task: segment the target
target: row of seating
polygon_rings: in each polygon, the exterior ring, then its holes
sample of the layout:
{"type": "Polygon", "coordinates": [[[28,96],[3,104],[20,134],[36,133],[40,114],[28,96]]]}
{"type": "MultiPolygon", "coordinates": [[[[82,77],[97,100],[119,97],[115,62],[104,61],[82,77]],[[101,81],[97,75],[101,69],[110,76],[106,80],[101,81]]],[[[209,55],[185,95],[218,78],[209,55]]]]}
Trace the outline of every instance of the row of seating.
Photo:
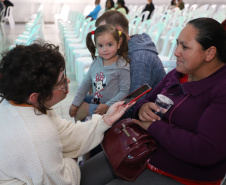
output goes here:
{"type": "Polygon", "coordinates": [[[76,19],[74,23],[76,24],[72,25],[74,24],[65,24],[61,22],[59,22],[59,28],[62,42],[64,43],[65,55],[66,60],[70,66],[72,71],[75,72],[76,78],[80,84],[82,77],[83,79],[83,73],[84,67],[88,66],[91,64],[92,60],[91,55],[87,48],[86,47],[86,36],[90,31],[95,30],[95,20],[91,21],[91,18],[84,19],[86,18],[83,14],[76,12],[74,12],[76,19]]]}
{"type": "Polygon", "coordinates": [[[0,13],[0,28],[1,36],[4,37],[6,36],[5,29],[5,23],[9,23],[11,29],[14,29],[15,25],[14,19],[13,16],[13,7],[11,6],[9,6],[6,11],[5,7],[0,13]]]}
{"type": "Polygon", "coordinates": [[[150,20],[148,20],[141,22],[143,13],[137,14],[137,12],[135,13],[136,17],[130,20],[130,35],[145,32],[149,34],[156,46],[159,52],[159,56],[166,68],[165,67],[166,73],[173,68],[171,67],[175,67],[175,61],[174,52],[176,45],[176,40],[181,30],[186,24],[189,20],[200,17],[211,17],[221,23],[226,19],[226,5],[220,5],[218,8],[216,4],[211,5],[207,4],[198,7],[197,3],[190,6],[186,3],[185,8],[182,12],[179,8],[169,9],[162,6],[157,6],[150,20]],[[171,61],[172,65],[168,62],[171,61]]]}
{"type": "Polygon", "coordinates": [[[38,9],[37,12],[37,14],[31,16],[30,21],[25,24],[25,31],[21,34],[18,37],[15,41],[13,46],[12,44],[10,47],[10,49],[14,47],[15,45],[19,44],[26,45],[30,45],[33,41],[38,39],[39,38],[44,40],[43,28],[44,22],[44,14],[43,12],[44,8],[43,4],[41,4],[38,9]]]}

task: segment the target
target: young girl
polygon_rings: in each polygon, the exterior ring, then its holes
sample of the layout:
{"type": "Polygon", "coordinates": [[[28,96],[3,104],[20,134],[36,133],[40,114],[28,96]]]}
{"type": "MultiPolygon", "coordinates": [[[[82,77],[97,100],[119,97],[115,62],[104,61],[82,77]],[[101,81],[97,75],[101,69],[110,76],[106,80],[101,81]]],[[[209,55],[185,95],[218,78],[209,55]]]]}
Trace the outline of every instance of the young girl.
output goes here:
{"type": "Polygon", "coordinates": [[[75,120],[82,120],[89,116],[93,114],[98,114],[103,115],[108,109],[112,104],[123,99],[129,92],[130,86],[130,68],[129,61],[127,57],[128,51],[128,46],[127,39],[124,33],[117,30],[113,25],[108,24],[100,26],[94,31],[88,33],[86,40],[86,44],[94,60],[91,65],[87,74],[84,78],[73,101],[69,111],[70,116],[75,118],[75,120]],[[93,93],[92,98],[86,99],[84,103],[83,101],[92,86],[93,93]],[[95,46],[91,37],[94,33],[94,38],[95,46]],[[96,48],[99,56],[95,56],[96,48]]]}

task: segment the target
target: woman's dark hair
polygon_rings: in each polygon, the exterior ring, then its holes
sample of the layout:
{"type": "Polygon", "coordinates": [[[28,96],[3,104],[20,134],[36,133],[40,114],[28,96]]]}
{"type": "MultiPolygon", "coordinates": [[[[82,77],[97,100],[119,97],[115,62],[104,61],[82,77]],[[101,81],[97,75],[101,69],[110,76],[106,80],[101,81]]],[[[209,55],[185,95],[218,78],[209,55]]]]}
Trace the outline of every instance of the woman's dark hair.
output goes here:
{"type": "Polygon", "coordinates": [[[109,9],[114,8],[114,4],[115,4],[113,0],[107,0],[106,3],[105,8],[106,6],[105,10],[111,10],[109,9]],[[108,8],[107,6],[107,2],[109,1],[111,5],[111,8],[108,8]]]}
{"type": "Polygon", "coordinates": [[[211,18],[198,18],[192,20],[187,23],[188,24],[192,25],[198,32],[197,34],[196,41],[201,44],[202,48],[205,50],[212,46],[215,46],[217,50],[217,55],[218,59],[225,63],[226,63],[226,32],[221,24],[217,21],[211,18]]]}
{"type": "Polygon", "coordinates": [[[119,5],[120,3],[122,7],[125,8],[127,15],[129,13],[129,9],[125,6],[125,1],[123,0],[118,0],[117,2],[119,5]]]}
{"type": "Polygon", "coordinates": [[[2,74],[0,78],[0,96],[3,99],[10,100],[18,104],[22,104],[27,103],[29,96],[33,93],[38,93],[38,97],[37,101],[39,110],[44,114],[48,109],[45,105],[46,101],[51,100],[54,86],[57,82],[60,71],[65,70],[65,61],[63,56],[59,51],[59,47],[52,44],[46,43],[36,41],[36,42],[28,46],[18,45],[10,51],[2,53],[2,58],[0,62],[0,68],[2,68],[1,72],[2,74]]]}
{"type": "MultiPolygon", "coordinates": [[[[122,42],[120,47],[117,52],[118,55],[123,57],[126,61],[128,63],[129,63],[128,54],[128,43],[126,35],[122,32],[119,32],[122,34],[120,35],[118,30],[112,25],[108,24],[106,24],[98,27],[94,32],[94,41],[96,44],[96,38],[104,33],[108,33],[112,35],[115,40],[116,40],[118,44],[120,39],[122,36],[122,42]]],[[[97,57],[95,55],[96,48],[95,44],[93,42],[91,36],[92,38],[92,34],[91,32],[87,34],[86,43],[87,47],[91,53],[93,59],[97,57]]]]}

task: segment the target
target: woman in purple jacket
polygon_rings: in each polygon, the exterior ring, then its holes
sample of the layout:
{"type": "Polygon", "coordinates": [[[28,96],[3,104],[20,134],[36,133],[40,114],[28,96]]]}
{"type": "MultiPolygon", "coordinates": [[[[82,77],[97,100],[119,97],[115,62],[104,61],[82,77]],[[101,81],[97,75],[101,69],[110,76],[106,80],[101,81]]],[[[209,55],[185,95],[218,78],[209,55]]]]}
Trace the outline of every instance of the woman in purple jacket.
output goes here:
{"type": "Polygon", "coordinates": [[[220,184],[224,177],[226,172],[226,90],[226,33],[221,25],[215,20],[208,18],[199,18],[190,21],[182,31],[177,39],[177,47],[174,54],[177,58],[177,65],[176,69],[167,74],[165,78],[160,83],[146,99],[137,104],[136,114],[140,121],[135,121],[153,136],[159,144],[158,148],[150,159],[150,163],[148,168],[177,180],[184,184],[191,184],[192,181],[195,184],[220,184]],[[158,94],[162,94],[173,100],[174,104],[164,116],[161,120],[152,110],[157,111],[158,109],[154,102],[158,94]]]}
{"type": "Polygon", "coordinates": [[[103,152],[97,155],[85,163],[81,168],[81,185],[100,185],[104,184],[111,185],[135,185],[139,184],[146,185],[173,185],[177,184],[194,185],[220,185],[226,173],[226,64],[226,33],[220,23],[210,18],[199,18],[190,21],[181,32],[177,40],[177,47],[174,54],[177,58],[177,65],[176,69],[168,73],[147,98],[137,103],[136,112],[137,120],[133,120],[150,133],[158,143],[157,149],[153,152],[147,167],[136,180],[132,182],[128,182],[118,178],[113,173],[103,152]],[[158,111],[158,107],[154,104],[157,94],[162,94],[172,99],[174,104],[166,113],[161,120],[151,110],[158,111]]]}

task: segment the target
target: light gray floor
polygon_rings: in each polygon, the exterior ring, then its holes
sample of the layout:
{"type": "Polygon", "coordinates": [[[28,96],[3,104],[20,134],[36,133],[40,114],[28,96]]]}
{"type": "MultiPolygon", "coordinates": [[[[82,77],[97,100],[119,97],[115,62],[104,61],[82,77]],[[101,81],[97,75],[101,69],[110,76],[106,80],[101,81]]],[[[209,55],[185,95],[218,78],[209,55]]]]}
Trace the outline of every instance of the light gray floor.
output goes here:
{"type": "MultiPolygon", "coordinates": [[[[67,66],[67,73],[68,77],[71,81],[69,85],[69,91],[68,95],[65,100],[62,101],[56,105],[54,107],[60,116],[65,119],[74,121],[74,119],[70,118],[69,113],[68,115],[69,108],[76,92],[78,88],[78,84],[75,80],[75,76],[70,70],[69,66],[67,66]]],[[[5,28],[6,36],[4,37],[2,36],[0,31],[0,52],[9,48],[9,46],[14,44],[15,38],[16,40],[20,33],[21,35],[25,29],[25,24],[16,24],[14,29],[10,29],[10,26],[7,24],[5,24],[5,28]]],[[[43,28],[44,34],[44,40],[55,44],[58,45],[62,46],[62,43],[60,42],[60,38],[57,26],[53,24],[45,24],[43,28]]]]}

